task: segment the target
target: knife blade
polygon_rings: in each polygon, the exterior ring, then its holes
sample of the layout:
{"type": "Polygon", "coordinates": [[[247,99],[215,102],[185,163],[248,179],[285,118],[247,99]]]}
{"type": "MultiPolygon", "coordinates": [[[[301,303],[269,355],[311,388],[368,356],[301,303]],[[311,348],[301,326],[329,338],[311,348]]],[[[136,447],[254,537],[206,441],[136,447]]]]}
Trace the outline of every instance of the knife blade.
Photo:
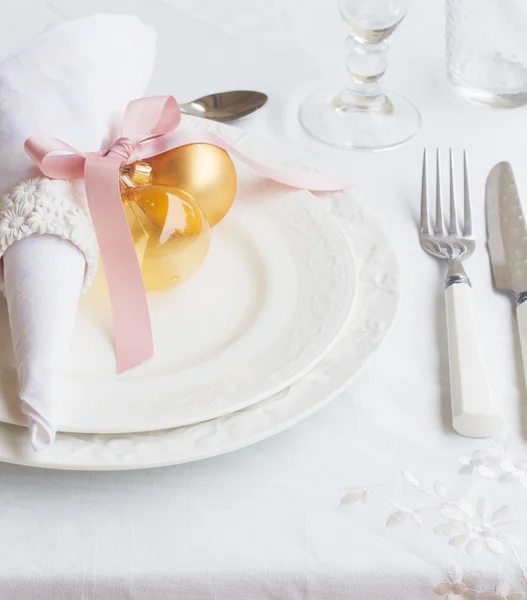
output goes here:
{"type": "Polygon", "coordinates": [[[527,380],[527,229],[516,183],[511,165],[505,161],[496,165],[488,175],[486,187],[486,204],[488,239],[488,245],[495,285],[498,289],[512,293],[516,301],[516,314],[523,366],[524,376],[527,380]]]}
{"type": "Polygon", "coordinates": [[[494,166],[488,176],[486,186],[486,202],[488,245],[495,286],[501,290],[511,292],[515,295],[518,301],[522,302],[522,294],[527,300],[527,228],[512,168],[508,162],[501,162],[494,166]]]}

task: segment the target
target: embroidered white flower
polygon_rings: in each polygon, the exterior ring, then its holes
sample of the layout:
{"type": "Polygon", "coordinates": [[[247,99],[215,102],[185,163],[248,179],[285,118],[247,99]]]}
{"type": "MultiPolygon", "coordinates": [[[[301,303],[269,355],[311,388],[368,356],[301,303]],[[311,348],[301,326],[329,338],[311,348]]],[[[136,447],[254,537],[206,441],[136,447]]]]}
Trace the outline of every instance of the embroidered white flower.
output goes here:
{"type": "Polygon", "coordinates": [[[355,504],[359,502],[366,503],[370,497],[372,489],[376,487],[388,487],[408,491],[419,491],[425,496],[434,500],[434,504],[415,507],[391,504],[395,510],[387,517],[386,526],[390,528],[410,523],[423,527],[423,515],[428,512],[437,512],[444,520],[433,529],[436,534],[448,536],[450,546],[457,548],[462,548],[470,555],[476,555],[486,550],[496,555],[501,555],[520,544],[520,540],[508,533],[509,528],[519,523],[504,520],[508,515],[510,509],[506,506],[501,506],[496,510],[487,515],[485,499],[479,499],[475,509],[470,502],[463,498],[450,498],[446,487],[440,480],[436,481],[431,489],[425,487],[417,477],[407,471],[402,471],[404,483],[385,486],[373,486],[352,488],[341,498],[341,505],[355,504]]]}
{"type": "Polygon", "coordinates": [[[506,506],[501,506],[490,515],[486,515],[486,501],[482,499],[477,502],[477,516],[472,515],[473,511],[466,508],[471,505],[447,506],[441,509],[441,515],[448,520],[434,528],[437,534],[450,536],[449,544],[454,547],[463,547],[469,555],[479,554],[484,548],[497,555],[502,555],[509,546],[516,543],[515,539],[505,533],[502,527],[508,527],[512,523],[501,520],[508,516],[510,509],[506,506]]]}
{"type": "MultiPolygon", "coordinates": [[[[390,483],[357,486],[349,489],[341,499],[341,505],[351,505],[366,504],[374,492],[387,489],[396,497],[391,504],[394,509],[387,515],[386,528],[400,527],[406,529],[416,525],[426,530],[431,519],[434,533],[448,538],[448,542],[460,555],[462,551],[473,556],[485,552],[485,556],[479,559],[483,573],[490,576],[495,570],[489,570],[489,557],[494,557],[497,573],[502,573],[507,562],[515,564],[517,576],[527,584],[527,569],[524,565],[522,546],[527,538],[527,521],[509,519],[509,507],[504,504],[497,503],[492,507],[485,497],[474,503],[470,500],[474,491],[484,486],[482,482],[470,482],[466,498],[453,495],[447,486],[439,479],[432,485],[428,485],[415,475],[403,469],[402,480],[390,483]]],[[[464,475],[474,474],[487,480],[486,488],[499,496],[503,492],[503,486],[496,481],[514,481],[527,488],[527,462],[508,460],[504,445],[490,439],[487,446],[457,459],[461,466],[460,473],[464,475]]],[[[493,591],[479,591],[458,566],[449,571],[449,581],[442,581],[434,589],[435,593],[450,600],[527,600],[527,593],[513,590],[511,584],[505,581],[498,582],[493,591]]],[[[513,505],[515,515],[524,516],[526,506],[522,493],[518,490],[517,498],[521,503],[513,505]]]]}
{"type": "Polygon", "coordinates": [[[511,592],[511,584],[507,581],[500,581],[496,586],[494,592],[483,592],[477,595],[482,600],[526,600],[527,596],[526,594],[515,592],[511,592]]]}
{"type": "Polygon", "coordinates": [[[2,211],[0,215],[0,244],[7,246],[32,232],[27,223],[27,219],[32,209],[31,205],[20,203],[9,207],[2,211]]]}
{"type": "Polygon", "coordinates": [[[449,581],[444,581],[435,586],[434,593],[440,596],[444,596],[448,600],[527,600],[527,595],[519,592],[511,592],[512,585],[507,581],[502,581],[497,584],[494,592],[485,591],[481,592],[475,589],[475,582],[471,581],[467,581],[467,577],[462,568],[458,566],[453,566],[448,572],[449,581]]]}
{"type": "Polygon", "coordinates": [[[505,448],[503,445],[491,440],[494,445],[493,447],[487,447],[476,450],[469,456],[461,456],[457,458],[461,466],[459,474],[468,475],[475,473],[490,479],[497,477],[500,482],[512,482],[519,483],[523,488],[527,489],[527,460],[513,460],[508,458],[505,448]]]}
{"type": "Polygon", "coordinates": [[[473,451],[470,456],[461,456],[457,458],[461,466],[459,473],[465,475],[471,475],[474,471],[485,478],[492,478],[496,477],[496,469],[499,464],[499,456],[494,449],[485,448],[473,451]]]}
{"type": "Polygon", "coordinates": [[[438,584],[433,590],[436,595],[445,596],[447,600],[458,600],[462,599],[469,600],[475,600],[477,594],[476,590],[471,588],[463,581],[464,577],[464,573],[462,568],[458,566],[455,566],[448,570],[448,574],[450,581],[445,581],[438,584]]]}

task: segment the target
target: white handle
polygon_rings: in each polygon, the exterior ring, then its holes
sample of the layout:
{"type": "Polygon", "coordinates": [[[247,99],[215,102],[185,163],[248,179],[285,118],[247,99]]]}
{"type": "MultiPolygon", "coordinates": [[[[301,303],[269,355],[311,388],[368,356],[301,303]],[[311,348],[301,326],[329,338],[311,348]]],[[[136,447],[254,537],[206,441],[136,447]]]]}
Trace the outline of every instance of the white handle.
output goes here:
{"type": "Polygon", "coordinates": [[[518,327],[519,336],[521,348],[524,369],[524,373],[527,381],[527,302],[523,302],[518,305],[516,310],[518,327]]]}
{"type": "Polygon", "coordinates": [[[448,336],[451,395],[454,430],[463,436],[481,438],[494,436],[504,427],[504,420],[494,401],[488,379],[477,330],[472,288],[467,283],[453,283],[445,290],[448,336]]]}

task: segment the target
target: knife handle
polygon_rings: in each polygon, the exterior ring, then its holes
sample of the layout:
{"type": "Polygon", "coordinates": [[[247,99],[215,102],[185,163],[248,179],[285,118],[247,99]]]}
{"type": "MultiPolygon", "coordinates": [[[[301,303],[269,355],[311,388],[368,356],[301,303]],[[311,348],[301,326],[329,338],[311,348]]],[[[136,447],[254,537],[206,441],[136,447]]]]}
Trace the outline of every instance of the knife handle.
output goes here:
{"type": "Polygon", "coordinates": [[[520,343],[525,376],[527,381],[527,301],[521,301],[517,305],[516,312],[517,318],[518,330],[520,343]]]}
{"type": "MultiPolygon", "coordinates": [[[[473,291],[467,278],[466,282],[457,282],[447,286],[445,292],[448,339],[453,427],[460,435],[477,438],[491,437],[495,435],[503,428],[504,420],[494,400],[489,383],[479,338],[473,299],[473,291]]],[[[525,329],[526,335],[525,339],[527,344],[527,329],[525,329]]],[[[527,325],[527,312],[525,317],[527,325]]]]}

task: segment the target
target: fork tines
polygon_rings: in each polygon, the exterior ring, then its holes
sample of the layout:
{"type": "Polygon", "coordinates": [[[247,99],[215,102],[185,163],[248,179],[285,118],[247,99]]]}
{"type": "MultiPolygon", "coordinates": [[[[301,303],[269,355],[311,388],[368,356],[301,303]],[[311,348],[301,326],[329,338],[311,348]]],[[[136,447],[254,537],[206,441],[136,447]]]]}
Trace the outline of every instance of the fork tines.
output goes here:
{"type": "Polygon", "coordinates": [[[425,148],[423,156],[421,201],[421,221],[420,226],[422,235],[450,236],[458,236],[462,235],[468,237],[472,236],[472,217],[468,177],[466,151],[463,150],[463,173],[464,181],[463,185],[464,205],[464,223],[461,229],[456,200],[454,177],[453,156],[452,148],[449,151],[449,225],[447,230],[445,226],[444,211],[442,195],[440,158],[440,150],[436,150],[436,188],[435,223],[431,223],[430,206],[428,191],[427,170],[427,152],[425,148]]]}

